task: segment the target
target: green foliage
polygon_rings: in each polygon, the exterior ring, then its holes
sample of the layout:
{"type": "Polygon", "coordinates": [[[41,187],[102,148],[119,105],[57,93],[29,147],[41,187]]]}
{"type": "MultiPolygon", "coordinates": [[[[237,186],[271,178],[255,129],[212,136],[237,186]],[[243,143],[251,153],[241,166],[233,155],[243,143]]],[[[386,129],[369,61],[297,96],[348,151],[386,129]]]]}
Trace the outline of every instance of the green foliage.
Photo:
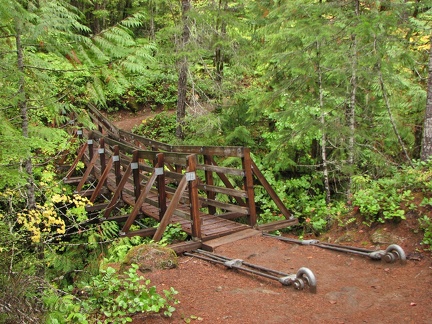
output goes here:
{"type": "Polygon", "coordinates": [[[180,242],[185,240],[187,237],[187,233],[183,231],[181,224],[177,223],[173,224],[168,224],[163,234],[163,236],[159,243],[159,244],[163,245],[167,245],[172,244],[176,242],[180,242]]]}
{"type": "Polygon", "coordinates": [[[163,142],[168,143],[172,143],[175,137],[176,121],[176,115],[168,112],[163,112],[151,118],[143,120],[141,124],[133,129],[133,132],[144,137],[163,142]]]}
{"type": "Polygon", "coordinates": [[[421,228],[424,232],[424,236],[423,237],[422,244],[427,245],[429,245],[428,250],[432,251],[432,219],[428,216],[424,215],[418,219],[420,230],[421,228]]]}
{"type": "Polygon", "coordinates": [[[407,203],[411,199],[411,190],[406,190],[398,189],[397,184],[393,179],[384,178],[374,181],[367,177],[357,176],[353,178],[354,185],[359,189],[353,191],[353,206],[357,206],[360,212],[365,219],[365,223],[369,225],[376,221],[382,223],[383,223],[387,220],[397,220],[405,219],[405,212],[402,208],[402,203],[407,203]]]}
{"type": "Polygon", "coordinates": [[[177,303],[174,297],[177,293],[173,288],[164,291],[162,296],[156,292],[156,287],[150,285],[150,281],[137,274],[138,266],[134,264],[120,276],[114,268],[109,267],[98,275],[92,278],[90,282],[84,283],[80,288],[74,290],[80,292],[79,298],[69,294],[61,297],[56,300],[54,309],[62,309],[62,314],[56,311],[51,312],[47,317],[47,321],[51,323],[77,322],[84,323],[125,323],[133,321],[131,316],[137,313],[157,313],[162,312],[166,316],[171,316],[175,309],[173,305],[177,303]]]}
{"type": "Polygon", "coordinates": [[[101,268],[106,264],[114,262],[123,262],[127,254],[132,247],[145,243],[149,239],[145,239],[139,236],[132,237],[116,238],[110,245],[106,252],[106,256],[101,264],[101,268]]]}
{"type": "Polygon", "coordinates": [[[251,134],[249,130],[244,126],[239,126],[234,129],[234,131],[227,136],[226,141],[228,145],[239,146],[243,146],[250,147],[254,145],[254,143],[251,137],[251,134]]]}

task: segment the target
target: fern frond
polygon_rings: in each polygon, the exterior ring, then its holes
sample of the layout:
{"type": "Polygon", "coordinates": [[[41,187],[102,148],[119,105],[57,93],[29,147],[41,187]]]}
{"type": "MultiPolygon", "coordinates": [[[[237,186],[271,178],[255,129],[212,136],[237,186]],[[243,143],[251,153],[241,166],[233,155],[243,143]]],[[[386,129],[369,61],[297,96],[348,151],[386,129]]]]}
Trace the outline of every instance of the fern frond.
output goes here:
{"type": "Polygon", "coordinates": [[[127,47],[135,45],[135,42],[129,30],[119,27],[113,27],[103,32],[102,36],[105,40],[106,39],[119,46],[123,46],[127,47]]]}
{"type": "Polygon", "coordinates": [[[128,17],[121,22],[121,26],[122,25],[128,28],[134,28],[141,27],[145,19],[145,15],[142,13],[136,13],[131,16],[128,17]]]}

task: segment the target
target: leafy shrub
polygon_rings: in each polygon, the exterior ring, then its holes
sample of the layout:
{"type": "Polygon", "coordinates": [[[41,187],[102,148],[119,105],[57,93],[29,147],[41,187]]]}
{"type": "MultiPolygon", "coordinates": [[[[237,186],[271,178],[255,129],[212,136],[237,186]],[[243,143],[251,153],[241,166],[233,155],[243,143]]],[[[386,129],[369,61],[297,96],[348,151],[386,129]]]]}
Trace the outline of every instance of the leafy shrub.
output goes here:
{"type": "Polygon", "coordinates": [[[166,316],[171,316],[175,309],[173,305],[177,303],[174,297],[177,293],[173,288],[163,291],[164,296],[158,294],[154,286],[150,287],[150,281],[137,274],[138,265],[133,265],[120,276],[113,267],[109,267],[96,276],[87,284],[83,284],[79,289],[71,287],[69,287],[70,293],[55,300],[50,300],[51,306],[54,310],[49,313],[46,320],[51,323],[77,322],[82,323],[90,323],[94,322],[103,323],[123,323],[132,322],[131,316],[137,313],[157,313],[162,312],[166,316]],[[79,293],[79,297],[73,296],[72,291],[79,293]],[[63,317],[59,317],[60,309],[63,317]]]}
{"type": "Polygon", "coordinates": [[[133,132],[144,137],[163,142],[168,143],[173,142],[175,138],[176,126],[176,115],[171,113],[165,112],[160,113],[154,116],[154,117],[143,120],[141,124],[133,129],[133,132]]]}
{"type": "Polygon", "coordinates": [[[427,245],[429,245],[429,250],[431,250],[432,252],[432,219],[428,216],[425,215],[418,219],[419,223],[419,227],[424,231],[424,235],[423,237],[422,244],[427,245]]]}
{"type": "Polygon", "coordinates": [[[357,206],[360,212],[365,219],[365,223],[369,225],[375,222],[383,223],[387,220],[400,220],[405,219],[405,211],[402,207],[402,203],[407,203],[412,199],[411,190],[405,190],[399,187],[401,186],[391,178],[383,178],[376,180],[371,180],[369,177],[357,176],[353,178],[354,185],[358,188],[353,191],[353,206],[357,206]]]}

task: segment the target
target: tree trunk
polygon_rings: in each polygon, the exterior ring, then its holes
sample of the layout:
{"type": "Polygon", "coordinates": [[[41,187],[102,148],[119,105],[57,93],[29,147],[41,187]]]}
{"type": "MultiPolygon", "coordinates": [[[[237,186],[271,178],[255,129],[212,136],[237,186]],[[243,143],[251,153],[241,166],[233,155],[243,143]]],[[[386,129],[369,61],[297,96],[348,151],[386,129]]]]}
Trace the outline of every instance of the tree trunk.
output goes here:
{"type": "MultiPolygon", "coordinates": [[[[216,73],[215,79],[220,91],[223,77],[224,59],[222,50],[222,46],[218,43],[215,50],[215,55],[214,62],[216,73]]],[[[227,5],[226,1],[222,9],[223,0],[219,0],[218,12],[218,16],[216,24],[216,40],[218,41],[224,38],[226,34],[226,23],[223,17],[222,11],[227,9],[227,5]]]]}
{"type": "Polygon", "coordinates": [[[321,112],[320,120],[321,126],[322,135],[321,140],[321,151],[323,174],[324,180],[324,184],[326,196],[326,203],[329,204],[331,200],[331,196],[329,180],[329,176],[327,155],[326,146],[327,148],[326,123],[325,119],[324,102],[324,91],[322,77],[322,72],[320,62],[320,45],[317,41],[317,45],[318,67],[317,69],[318,73],[319,95],[319,104],[321,112]]]}
{"type": "Polygon", "coordinates": [[[424,161],[428,160],[432,155],[432,36],[430,42],[430,47],[429,60],[428,71],[427,94],[427,98],[423,131],[422,151],[421,156],[421,160],[424,161]]]}
{"type": "MultiPolygon", "coordinates": [[[[183,56],[178,62],[179,73],[178,86],[177,113],[177,120],[176,137],[180,139],[184,139],[184,120],[186,112],[186,107],[187,99],[186,101],[187,87],[188,63],[187,57],[183,56]]],[[[183,51],[185,46],[189,40],[190,33],[187,14],[190,9],[191,5],[190,0],[182,0],[182,14],[183,30],[182,37],[180,41],[180,51],[183,51]]]]}
{"type": "MultiPolygon", "coordinates": [[[[22,121],[22,132],[23,136],[27,138],[29,137],[28,132],[29,119],[28,119],[27,96],[25,89],[24,64],[24,57],[23,48],[21,42],[20,28],[18,26],[16,29],[16,34],[17,62],[18,69],[20,74],[19,83],[18,98],[19,96],[18,107],[19,107],[22,121]]],[[[25,158],[24,167],[27,174],[27,208],[32,209],[36,206],[35,191],[34,181],[33,174],[33,168],[32,163],[31,156],[25,158]]]]}
{"type": "MultiPolygon", "coordinates": [[[[351,89],[350,98],[350,102],[347,113],[347,122],[349,129],[348,150],[348,154],[347,163],[349,167],[349,174],[347,190],[347,197],[350,202],[351,198],[352,177],[354,165],[355,135],[355,109],[356,105],[357,83],[357,37],[354,33],[351,37],[352,41],[352,47],[351,70],[351,78],[350,83],[351,89]]],[[[355,1],[355,14],[357,18],[359,15],[359,7],[360,9],[359,1],[355,1]]]]}
{"type": "Polygon", "coordinates": [[[155,40],[155,23],[156,9],[156,5],[155,1],[149,1],[149,10],[150,18],[149,35],[149,39],[151,40],[155,40]]]}

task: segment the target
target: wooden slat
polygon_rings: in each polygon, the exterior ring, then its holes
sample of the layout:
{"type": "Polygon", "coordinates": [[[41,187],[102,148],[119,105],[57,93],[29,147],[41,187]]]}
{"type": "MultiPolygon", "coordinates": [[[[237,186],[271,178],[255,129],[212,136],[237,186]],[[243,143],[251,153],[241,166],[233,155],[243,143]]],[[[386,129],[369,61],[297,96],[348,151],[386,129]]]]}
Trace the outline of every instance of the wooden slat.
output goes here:
{"type": "Polygon", "coordinates": [[[251,229],[247,229],[240,231],[218,238],[205,241],[202,244],[202,249],[209,251],[213,251],[218,247],[222,245],[227,244],[243,239],[254,236],[261,235],[259,231],[251,229]]]}
{"type": "Polygon", "coordinates": [[[68,184],[76,184],[80,182],[82,178],[82,176],[78,176],[76,177],[64,178],[63,181],[63,183],[68,184]]]}
{"type": "Polygon", "coordinates": [[[231,175],[243,177],[245,175],[245,171],[241,169],[232,168],[224,167],[213,165],[208,165],[200,164],[196,166],[198,170],[208,171],[220,173],[225,174],[229,174],[231,175]]]}
{"type": "Polygon", "coordinates": [[[218,201],[212,200],[206,198],[200,197],[200,201],[202,202],[203,206],[211,205],[222,209],[231,211],[245,214],[245,215],[249,214],[249,210],[247,207],[235,205],[233,204],[223,203],[218,201]]]}
{"type": "Polygon", "coordinates": [[[103,204],[87,205],[85,208],[86,212],[90,212],[99,211],[105,209],[108,205],[108,203],[101,203],[103,204]]]}
{"type": "Polygon", "coordinates": [[[125,232],[123,236],[131,237],[136,236],[148,237],[153,236],[157,229],[155,228],[146,228],[144,229],[137,230],[135,231],[131,231],[126,233],[125,232]]]}
{"type": "Polygon", "coordinates": [[[173,249],[176,254],[180,254],[185,252],[189,252],[201,248],[202,244],[201,242],[191,241],[184,241],[186,242],[182,242],[174,244],[169,245],[168,248],[173,249]]]}
{"type": "Polygon", "coordinates": [[[248,196],[247,195],[246,191],[237,189],[232,189],[223,187],[208,185],[204,184],[200,184],[199,186],[198,184],[198,189],[211,192],[218,193],[227,194],[225,195],[240,197],[245,198],[248,196]]]}
{"type": "Polygon", "coordinates": [[[258,226],[258,229],[262,231],[272,231],[282,229],[287,227],[296,225],[298,224],[298,220],[295,218],[291,218],[293,219],[286,219],[278,221],[270,222],[272,223],[263,224],[258,226]]]}

